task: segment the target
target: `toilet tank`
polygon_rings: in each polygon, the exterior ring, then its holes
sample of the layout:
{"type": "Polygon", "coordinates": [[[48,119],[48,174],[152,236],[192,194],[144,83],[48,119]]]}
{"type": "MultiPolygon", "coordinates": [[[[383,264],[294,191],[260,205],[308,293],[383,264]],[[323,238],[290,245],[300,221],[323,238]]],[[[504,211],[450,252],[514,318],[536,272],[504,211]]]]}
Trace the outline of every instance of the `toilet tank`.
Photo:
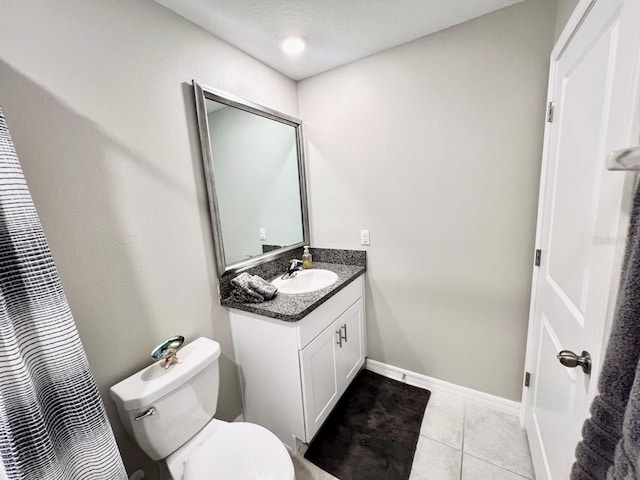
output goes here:
{"type": "Polygon", "coordinates": [[[182,347],[177,353],[181,363],[173,365],[168,369],[164,369],[160,360],[111,387],[110,394],[117,407],[120,418],[128,433],[148,456],[155,460],[163,459],[183,445],[212,419],[216,411],[219,387],[219,370],[218,361],[220,353],[220,347],[218,343],[210,339],[202,337],[182,347]]]}

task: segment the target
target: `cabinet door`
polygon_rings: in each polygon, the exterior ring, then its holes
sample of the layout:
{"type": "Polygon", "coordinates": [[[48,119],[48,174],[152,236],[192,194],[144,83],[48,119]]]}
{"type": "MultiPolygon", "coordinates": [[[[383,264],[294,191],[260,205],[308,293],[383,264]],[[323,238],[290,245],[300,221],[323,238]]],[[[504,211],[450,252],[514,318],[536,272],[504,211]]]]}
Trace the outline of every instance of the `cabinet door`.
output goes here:
{"type": "Polygon", "coordinates": [[[342,394],[358,372],[364,361],[364,321],[363,300],[361,298],[341,315],[336,321],[335,328],[339,330],[342,336],[341,346],[338,346],[338,371],[339,393],[342,394]]]}
{"type": "Polygon", "coordinates": [[[334,322],[321,333],[309,344],[299,352],[301,369],[303,392],[306,438],[306,442],[310,441],[331,411],[339,397],[339,384],[340,380],[337,373],[339,371],[337,354],[339,335],[334,322]]]}

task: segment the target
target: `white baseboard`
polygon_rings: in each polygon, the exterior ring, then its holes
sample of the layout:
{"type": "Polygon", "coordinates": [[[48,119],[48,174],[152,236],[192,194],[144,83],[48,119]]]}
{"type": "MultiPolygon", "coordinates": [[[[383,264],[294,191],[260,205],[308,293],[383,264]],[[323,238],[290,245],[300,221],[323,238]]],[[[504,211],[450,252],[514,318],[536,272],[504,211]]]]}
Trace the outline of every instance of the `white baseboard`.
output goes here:
{"type": "Polygon", "coordinates": [[[435,392],[440,392],[456,396],[482,404],[494,409],[502,411],[506,413],[519,416],[521,408],[521,403],[451,383],[397,367],[386,364],[375,360],[367,359],[366,364],[366,369],[392,379],[401,381],[408,384],[435,392]]]}

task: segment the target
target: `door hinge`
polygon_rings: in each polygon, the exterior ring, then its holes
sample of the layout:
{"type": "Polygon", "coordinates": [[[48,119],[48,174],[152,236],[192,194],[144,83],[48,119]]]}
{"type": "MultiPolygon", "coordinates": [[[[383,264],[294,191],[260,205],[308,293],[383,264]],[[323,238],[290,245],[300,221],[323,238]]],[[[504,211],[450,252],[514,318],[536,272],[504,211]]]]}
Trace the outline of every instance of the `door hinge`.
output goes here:
{"type": "Polygon", "coordinates": [[[535,252],[534,266],[540,266],[541,264],[541,251],[540,249],[536,249],[535,252]]]}
{"type": "Polygon", "coordinates": [[[530,385],[530,379],[531,377],[530,372],[525,372],[524,386],[527,387],[531,386],[530,385]]]}
{"type": "Polygon", "coordinates": [[[550,102],[548,103],[547,118],[547,122],[552,123],[554,120],[554,102],[550,102]]]}

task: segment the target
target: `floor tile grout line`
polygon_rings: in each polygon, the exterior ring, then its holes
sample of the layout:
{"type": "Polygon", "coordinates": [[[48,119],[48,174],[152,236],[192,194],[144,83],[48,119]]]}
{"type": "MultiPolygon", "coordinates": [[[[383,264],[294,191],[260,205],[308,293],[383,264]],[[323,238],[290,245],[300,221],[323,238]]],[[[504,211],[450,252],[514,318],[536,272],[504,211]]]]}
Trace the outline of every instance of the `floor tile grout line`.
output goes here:
{"type": "Polygon", "coordinates": [[[460,473],[460,477],[459,475],[460,480],[462,480],[463,469],[464,457],[464,449],[465,437],[466,423],[467,407],[467,403],[465,400],[464,405],[462,423],[463,423],[462,428],[462,446],[461,450],[460,473]]]}
{"type": "MultiPolygon", "coordinates": [[[[427,414],[425,413],[420,429],[419,436],[423,437],[430,440],[434,441],[440,444],[448,447],[457,451],[462,451],[462,442],[459,444],[453,445],[450,443],[446,443],[445,441],[430,434],[425,432],[425,429],[423,428],[424,424],[427,420],[427,414]]],[[[461,398],[463,407],[462,412],[462,418],[464,422],[464,408],[465,400],[461,398]]],[[[426,410],[428,410],[429,405],[434,405],[431,398],[426,410]]],[[[446,395],[454,397],[457,399],[461,399],[452,395],[446,395]]],[[[432,416],[435,412],[432,412],[432,416]]],[[[452,413],[451,411],[447,413],[452,413]]],[[[453,443],[457,442],[452,442],[453,443]]]]}
{"type": "Polygon", "coordinates": [[[423,437],[428,440],[435,442],[439,444],[447,447],[453,450],[462,452],[462,447],[458,448],[459,447],[454,447],[442,441],[421,433],[420,435],[419,433],[419,437],[423,437]]]}
{"type": "MultiPolygon", "coordinates": [[[[479,460],[518,476],[526,480],[533,480],[535,477],[535,472],[533,478],[518,472],[516,472],[510,469],[486,459],[472,454],[466,453],[463,448],[463,456],[466,454],[479,460]]],[[[464,448],[464,435],[466,431],[466,426],[467,406],[471,403],[475,403],[470,400],[465,400],[465,410],[464,414],[465,420],[465,424],[463,428],[463,446],[464,448]]],[[[530,453],[529,451],[529,459],[530,457],[530,453]]]]}
{"type": "Polygon", "coordinates": [[[466,453],[466,455],[468,455],[479,460],[499,468],[506,471],[514,474],[527,480],[533,480],[532,478],[517,472],[488,460],[477,456],[472,454],[466,453]]]}

